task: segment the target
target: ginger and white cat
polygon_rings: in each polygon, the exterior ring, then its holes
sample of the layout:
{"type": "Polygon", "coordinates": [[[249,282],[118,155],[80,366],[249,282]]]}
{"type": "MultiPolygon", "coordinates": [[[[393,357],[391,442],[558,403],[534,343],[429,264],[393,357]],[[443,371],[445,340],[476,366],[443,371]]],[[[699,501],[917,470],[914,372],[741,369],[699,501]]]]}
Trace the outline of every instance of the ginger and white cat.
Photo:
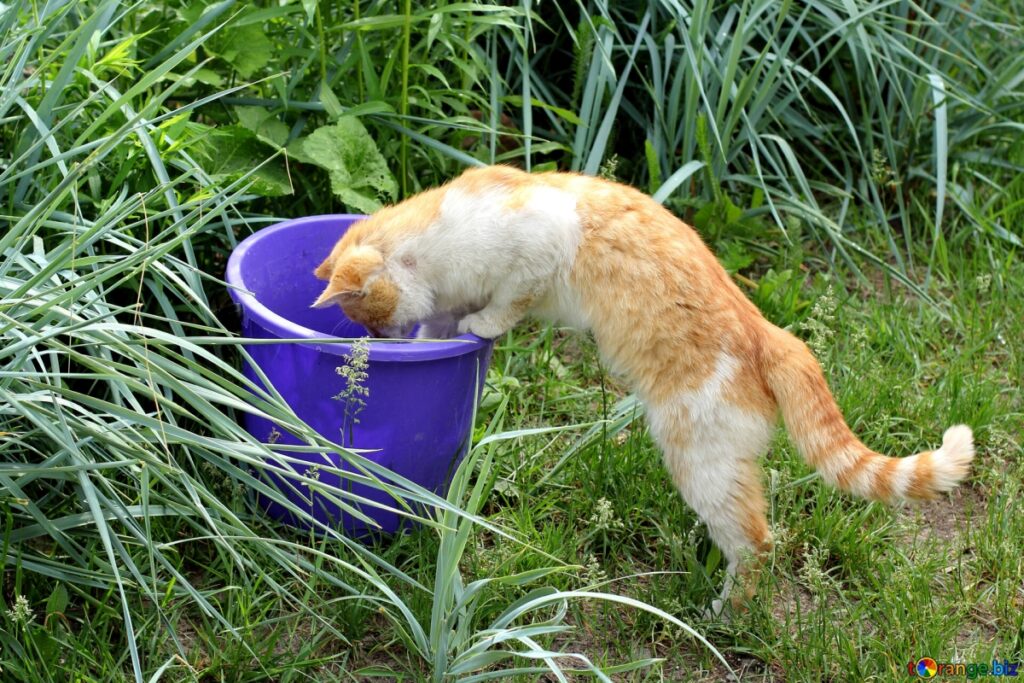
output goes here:
{"type": "Polygon", "coordinates": [[[941,448],[898,459],[881,455],[862,444],[846,425],[813,355],[799,339],[768,322],[740,291],[696,233],[651,198],[630,187],[592,177],[566,173],[533,174],[500,166],[469,170],[445,186],[423,192],[352,226],[314,273],[329,283],[314,306],[340,305],[347,315],[379,336],[403,337],[422,321],[421,337],[446,336],[467,331],[489,339],[505,333],[528,313],[592,331],[604,361],[626,379],[646,405],[649,425],[679,492],[704,522],[729,563],[723,597],[728,596],[736,573],[753,571],[771,543],[758,459],[766,451],[780,412],[801,455],[828,483],[865,498],[886,501],[929,498],[949,490],[966,476],[973,456],[972,431],[964,424],[946,430],[941,448]]]}

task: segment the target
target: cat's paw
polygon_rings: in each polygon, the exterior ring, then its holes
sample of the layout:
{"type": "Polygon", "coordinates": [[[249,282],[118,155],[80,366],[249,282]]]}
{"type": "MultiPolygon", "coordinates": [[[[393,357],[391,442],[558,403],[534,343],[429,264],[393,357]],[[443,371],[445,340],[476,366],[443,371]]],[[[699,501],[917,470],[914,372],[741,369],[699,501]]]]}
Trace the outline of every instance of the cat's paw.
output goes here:
{"type": "Polygon", "coordinates": [[[459,334],[472,333],[479,337],[487,339],[493,339],[505,333],[508,328],[498,323],[490,317],[481,315],[477,313],[473,313],[466,316],[459,322],[458,329],[459,334]]]}

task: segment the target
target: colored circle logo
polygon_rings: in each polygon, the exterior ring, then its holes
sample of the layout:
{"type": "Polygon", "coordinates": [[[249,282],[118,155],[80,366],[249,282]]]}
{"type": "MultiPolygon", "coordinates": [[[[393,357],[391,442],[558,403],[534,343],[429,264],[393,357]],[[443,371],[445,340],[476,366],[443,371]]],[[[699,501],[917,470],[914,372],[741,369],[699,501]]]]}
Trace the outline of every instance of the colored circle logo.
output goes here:
{"type": "Polygon", "coordinates": [[[931,678],[935,676],[937,672],[937,664],[934,659],[929,658],[921,658],[917,663],[916,668],[916,672],[919,677],[926,678],[931,678]]]}

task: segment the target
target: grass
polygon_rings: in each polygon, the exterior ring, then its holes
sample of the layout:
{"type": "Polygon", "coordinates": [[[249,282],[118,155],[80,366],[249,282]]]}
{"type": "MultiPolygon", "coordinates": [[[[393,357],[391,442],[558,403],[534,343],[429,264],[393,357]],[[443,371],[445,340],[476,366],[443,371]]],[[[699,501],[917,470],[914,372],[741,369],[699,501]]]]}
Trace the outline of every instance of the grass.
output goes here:
{"type": "Polygon", "coordinates": [[[10,680],[723,680],[731,669],[753,680],[893,680],[913,657],[1024,660],[1022,534],[1022,286],[1021,16],[1014,3],[744,2],[493,6],[307,2],[276,5],[84,2],[0,4],[0,507],[4,569],[0,592],[0,667],[10,680]],[[226,254],[240,237],[282,216],[371,208],[449,177],[466,164],[494,161],[604,173],[643,187],[696,225],[767,317],[807,338],[819,354],[850,424],[871,446],[901,455],[936,445],[945,426],[962,421],[975,427],[980,452],[972,479],[947,499],[896,510],[856,501],[823,487],[780,434],[765,465],[778,544],[770,573],[747,612],[726,623],[701,616],[721,580],[721,558],[672,488],[636,409],[583,335],[527,325],[499,342],[478,416],[475,449],[445,499],[400,481],[365,478],[427,504],[420,531],[374,545],[281,530],[252,507],[249,492],[265,486],[258,473],[280,455],[239,428],[240,412],[258,410],[320,451],[339,447],[302,425],[278,396],[255,389],[238,370],[243,355],[221,275],[226,254]]]}

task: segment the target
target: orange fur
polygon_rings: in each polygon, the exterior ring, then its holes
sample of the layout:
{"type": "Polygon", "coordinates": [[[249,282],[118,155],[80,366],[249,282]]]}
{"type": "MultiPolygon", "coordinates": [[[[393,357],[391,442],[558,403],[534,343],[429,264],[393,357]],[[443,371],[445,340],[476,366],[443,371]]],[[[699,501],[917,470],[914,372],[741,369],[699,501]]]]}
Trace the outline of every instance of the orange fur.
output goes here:
{"type": "Polygon", "coordinates": [[[440,187],[421,193],[399,204],[383,208],[372,216],[353,224],[335,245],[331,252],[314,272],[316,277],[323,280],[328,280],[335,269],[335,263],[340,256],[350,249],[368,242],[373,244],[381,253],[389,253],[398,244],[412,235],[425,231],[436,221],[445,192],[440,187]]]}

